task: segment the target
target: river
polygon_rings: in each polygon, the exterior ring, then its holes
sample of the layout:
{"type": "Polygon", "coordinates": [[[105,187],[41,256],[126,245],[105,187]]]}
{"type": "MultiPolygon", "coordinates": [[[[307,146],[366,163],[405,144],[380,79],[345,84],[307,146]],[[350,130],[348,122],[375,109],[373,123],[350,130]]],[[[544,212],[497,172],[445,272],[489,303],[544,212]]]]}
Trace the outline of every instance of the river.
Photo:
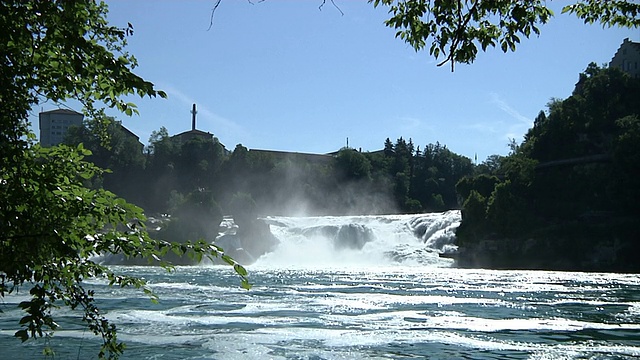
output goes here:
{"type": "MultiPolygon", "coordinates": [[[[539,271],[504,271],[452,268],[451,260],[438,257],[438,253],[450,249],[459,213],[358,217],[268,218],[273,234],[281,240],[278,248],[248,267],[253,288],[247,291],[240,288],[238,279],[228,267],[213,265],[179,267],[171,274],[155,267],[113,266],[116,272],[144,277],[161,300],[155,305],[141,291],[108,287],[102,280],[89,280],[86,285],[95,290],[99,305],[119,328],[119,339],[128,344],[123,359],[448,359],[623,359],[640,357],[640,280],[638,275],[539,271]]],[[[76,314],[62,308],[54,313],[61,327],[50,340],[22,343],[13,337],[20,314],[14,305],[27,298],[25,291],[5,298],[0,308],[0,359],[23,359],[42,358],[42,347],[47,342],[56,352],[55,359],[77,359],[96,358],[98,339],[80,325],[76,314]]]]}

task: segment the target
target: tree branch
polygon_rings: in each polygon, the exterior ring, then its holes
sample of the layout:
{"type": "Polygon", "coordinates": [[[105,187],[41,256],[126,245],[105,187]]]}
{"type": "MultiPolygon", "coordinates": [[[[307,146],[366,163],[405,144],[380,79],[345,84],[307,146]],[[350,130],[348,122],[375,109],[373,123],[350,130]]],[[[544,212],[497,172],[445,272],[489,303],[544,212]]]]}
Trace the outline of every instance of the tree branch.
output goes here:
{"type": "MultiPolygon", "coordinates": [[[[479,3],[478,1],[474,1],[473,6],[469,10],[464,21],[460,24],[456,30],[456,36],[454,37],[450,46],[450,50],[449,54],[445,60],[437,64],[437,66],[441,66],[445,64],[449,61],[451,61],[452,72],[454,72],[454,63],[455,65],[454,57],[454,53],[458,46],[461,40],[462,36],[463,30],[468,24],[472,17],[472,13],[477,10],[476,9],[479,3]]],[[[458,19],[462,21],[462,18],[458,19]]]]}
{"type": "MultiPolygon", "coordinates": [[[[340,12],[342,16],[344,16],[344,12],[338,7],[334,0],[330,0],[331,4],[340,12]]],[[[319,7],[320,12],[326,3],[326,0],[323,0],[319,7]]]]}
{"type": "MultiPolygon", "coordinates": [[[[215,13],[220,5],[222,0],[215,0],[214,5],[211,11],[210,22],[209,26],[207,30],[208,31],[212,28],[214,21],[215,13]]],[[[339,8],[335,2],[335,0],[330,0],[331,4],[340,12],[342,16],[344,16],[344,12],[339,8]]],[[[255,2],[253,1],[255,0],[247,0],[252,6],[256,3],[260,3],[265,1],[267,0],[259,0],[255,2]]],[[[319,10],[323,10],[322,9],[326,3],[327,0],[322,0],[322,2],[319,6],[319,10]]]]}
{"type": "Polygon", "coordinates": [[[221,3],[222,0],[215,0],[214,6],[211,11],[210,22],[209,26],[207,30],[208,31],[212,28],[214,20],[215,13],[217,9],[221,3]]]}

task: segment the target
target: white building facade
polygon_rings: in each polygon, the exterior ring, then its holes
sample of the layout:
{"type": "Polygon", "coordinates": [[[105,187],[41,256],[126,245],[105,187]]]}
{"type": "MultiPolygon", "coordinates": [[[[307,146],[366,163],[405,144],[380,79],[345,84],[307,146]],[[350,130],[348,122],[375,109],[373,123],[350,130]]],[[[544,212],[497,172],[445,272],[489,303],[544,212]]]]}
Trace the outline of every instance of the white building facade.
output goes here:
{"type": "Polygon", "coordinates": [[[39,115],[40,141],[41,146],[46,147],[54,146],[62,143],[68,130],[72,126],[82,126],[83,122],[83,114],[70,110],[62,109],[50,110],[52,111],[41,112],[39,115]]]}
{"type": "Polygon", "coordinates": [[[631,41],[626,37],[609,64],[609,67],[616,67],[627,73],[634,78],[640,78],[640,43],[631,41]]]}

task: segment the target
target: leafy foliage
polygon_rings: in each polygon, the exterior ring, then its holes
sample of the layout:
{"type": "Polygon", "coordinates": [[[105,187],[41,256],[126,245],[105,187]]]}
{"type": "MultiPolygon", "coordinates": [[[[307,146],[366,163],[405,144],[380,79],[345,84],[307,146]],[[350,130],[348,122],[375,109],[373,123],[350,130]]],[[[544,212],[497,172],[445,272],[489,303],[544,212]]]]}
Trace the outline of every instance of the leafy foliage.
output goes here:
{"type": "MultiPolygon", "coordinates": [[[[454,186],[462,177],[473,173],[473,166],[470,159],[454,153],[439,143],[426,145],[424,151],[415,148],[412,141],[399,138],[394,144],[387,138],[384,151],[364,152],[345,147],[333,155],[318,155],[250,150],[239,143],[230,155],[217,140],[204,139],[180,143],[162,128],[152,135],[146,159],[146,167],[134,181],[144,185],[137,194],[146,199],[145,208],[152,213],[167,213],[178,219],[177,207],[190,192],[209,192],[226,215],[236,215],[239,199],[252,201],[241,201],[243,209],[251,209],[251,219],[266,214],[298,214],[302,211],[307,214],[384,213],[402,211],[439,211],[460,207],[454,186]],[[213,168],[202,169],[202,163],[213,164],[213,168]]],[[[132,182],[131,173],[121,174],[115,169],[112,176],[132,182]]],[[[123,188],[124,184],[110,184],[105,181],[105,187],[112,190],[123,188]]]]}
{"type": "Polygon", "coordinates": [[[640,26],[640,4],[628,1],[609,1],[587,0],[563,7],[562,12],[574,14],[587,23],[592,24],[597,22],[604,26],[636,27],[640,26]]]}
{"type": "Polygon", "coordinates": [[[371,173],[371,165],[369,160],[362,153],[355,150],[356,149],[345,148],[338,153],[337,160],[337,167],[343,172],[344,176],[350,179],[356,179],[369,178],[371,173]]]}
{"type": "Polygon", "coordinates": [[[136,113],[135,105],[122,100],[123,96],[134,94],[141,96],[166,97],[165,93],[132,72],[136,65],[136,59],[124,51],[127,36],[133,32],[131,25],[124,29],[108,25],[106,18],[107,8],[105,4],[87,0],[65,1],[0,1],[0,81],[3,85],[0,91],[0,185],[0,298],[25,286],[30,286],[30,299],[19,304],[25,315],[18,324],[23,328],[15,333],[21,341],[48,335],[58,327],[51,311],[60,304],[81,311],[82,319],[93,333],[102,336],[103,344],[97,355],[101,358],[117,358],[125,348],[118,340],[115,326],[109,322],[99,310],[94,300],[92,291],[83,288],[82,280],[95,277],[105,277],[111,285],[145,288],[143,279],[119,275],[89,259],[94,255],[106,253],[117,253],[134,258],[158,259],[171,250],[180,253],[193,253],[209,257],[221,256],[236,269],[245,287],[249,286],[244,269],[224,254],[220,248],[203,242],[176,244],[151,239],[145,229],[142,209],[127,202],[107,190],[87,188],[88,181],[104,174],[103,170],[84,159],[92,153],[82,146],[43,148],[34,143],[35,135],[29,131],[27,120],[30,109],[44,99],[56,102],[74,99],[84,104],[87,115],[96,120],[95,129],[104,143],[108,143],[107,131],[110,123],[99,109],[103,104],[129,114],[136,113]]]}
{"type": "MultiPolygon", "coordinates": [[[[547,23],[554,15],[544,0],[502,0],[498,1],[476,0],[442,1],[418,0],[369,0],[375,7],[387,6],[392,17],[384,23],[389,27],[397,29],[396,36],[408,43],[417,51],[428,48],[430,55],[437,59],[441,56],[445,59],[437,65],[450,63],[453,72],[455,63],[471,63],[476,59],[479,48],[484,52],[490,47],[498,46],[503,52],[514,51],[522,36],[529,38],[532,34],[540,35],[540,26],[547,23]]],[[[576,15],[587,23],[599,22],[604,26],[613,26],[638,27],[640,23],[640,5],[630,1],[610,1],[584,0],[563,7],[562,12],[576,15]]]]}

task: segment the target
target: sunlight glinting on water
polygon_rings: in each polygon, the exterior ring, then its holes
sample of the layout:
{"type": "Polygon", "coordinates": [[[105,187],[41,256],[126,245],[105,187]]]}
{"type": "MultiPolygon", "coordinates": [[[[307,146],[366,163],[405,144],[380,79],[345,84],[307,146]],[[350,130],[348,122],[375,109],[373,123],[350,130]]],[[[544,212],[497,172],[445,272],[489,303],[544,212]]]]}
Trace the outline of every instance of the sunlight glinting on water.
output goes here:
{"type": "MultiPolygon", "coordinates": [[[[110,287],[102,280],[87,281],[85,285],[95,291],[95,296],[109,319],[118,325],[120,339],[129,344],[124,359],[344,359],[461,358],[484,359],[624,359],[640,356],[640,280],[636,275],[538,271],[502,271],[450,268],[450,261],[437,256],[451,241],[451,228],[459,219],[459,212],[439,214],[400,216],[307,218],[272,218],[272,232],[278,236],[280,246],[247,268],[253,288],[247,291],[240,287],[238,278],[229,267],[216,265],[179,267],[171,275],[156,267],[112,266],[117,273],[144,277],[161,301],[154,305],[141,291],[110,287]],[[368,240],[353,243],[354,238],[323,238],[317,234],[338,233],[341,227],[347,227],[356,240],[368,240]],[[335,242],[344,241],[355,245],[351,249],[335,242]]],[[[61,327],[50,340],[60,358],[92,357],[99,342],[78,320],[77,314],[60,310],[56,315],[61,327]]],[[[16,344],[12,336],[21,313],[14,307],[27,296],[22,293],[6,297],[0,322],[0,344],[8,357],[37,357],[41,350],[36,343],[16,344]]]]}

